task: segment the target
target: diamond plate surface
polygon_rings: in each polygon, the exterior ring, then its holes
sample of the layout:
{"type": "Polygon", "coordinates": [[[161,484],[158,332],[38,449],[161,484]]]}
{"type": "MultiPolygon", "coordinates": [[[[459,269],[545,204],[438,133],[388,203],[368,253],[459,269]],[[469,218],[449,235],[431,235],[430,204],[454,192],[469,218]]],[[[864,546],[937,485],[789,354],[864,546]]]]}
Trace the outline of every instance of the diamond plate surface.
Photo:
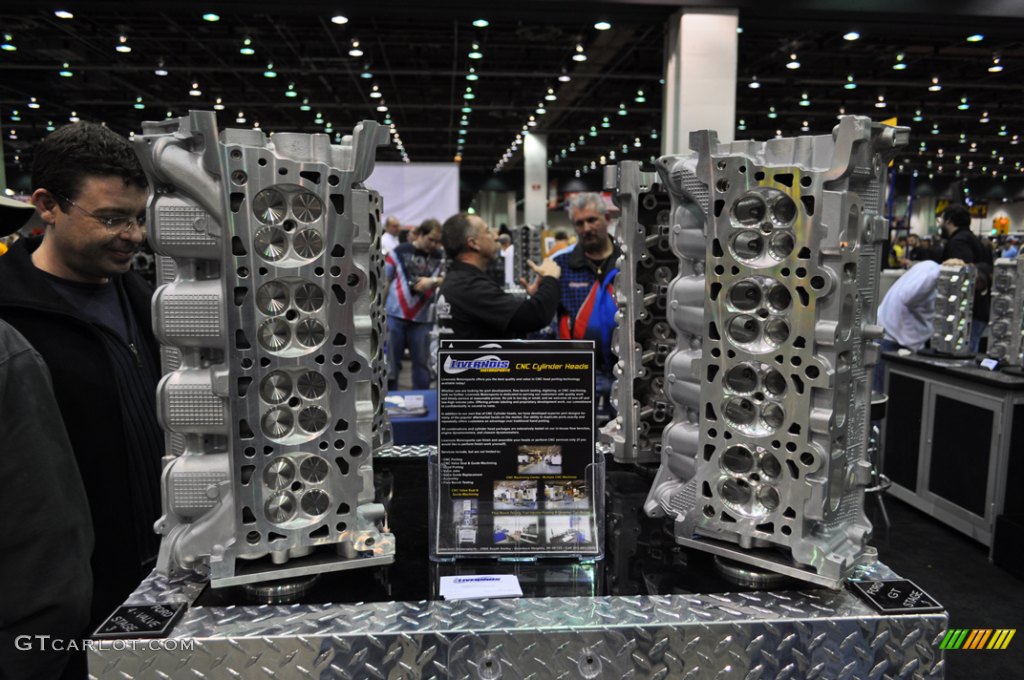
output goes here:
{"type": "MultiPolygon", "coordinates": [[[[792,679],[801,678],[918,680],[943,678],[945,664],[938,648],[948,623],[946,614],[879,616],[848,591],[815,590],[722,594],[576,598],[539,598],[451,602],[433,601],[340,605],[241,606],[221,608],[195,607],[187,612],[162,651],[104,643],[89,652],[90,677],[99,680],[188,677],[205,679],[274,678],[471,678],[475,679],[578,678],[792,679]]],[[[193,601],[205,583],[196,576],[169,580],[154,573],[128,598],[130,603],[193,601]]],[[[883,579],[897,576],[882,564],[858,569],[855,579],[883,579]]]]}

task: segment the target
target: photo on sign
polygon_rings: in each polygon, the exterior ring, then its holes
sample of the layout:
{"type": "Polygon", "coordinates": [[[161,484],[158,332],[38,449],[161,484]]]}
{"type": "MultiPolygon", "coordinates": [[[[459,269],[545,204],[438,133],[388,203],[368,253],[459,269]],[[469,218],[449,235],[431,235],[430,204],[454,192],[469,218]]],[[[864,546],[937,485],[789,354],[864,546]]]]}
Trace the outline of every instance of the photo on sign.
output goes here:
{"type": "Polygon", "coordinates": [[[587,543],[591,542],[593,538],[589,514],[575,514],[573,515],[549,516],[545,517],[546,527],[546,542],[553,545],[587,543]]]}
{"type": "Polygon", "coordinates": [[[517,458],[518,464],[517,472],[521,474],[562,474],[562,447],[558,445],[519,445],[517,458]]]}
{"type": "Polygon", "coordinates": [[[452,502],[452,516],[451,520],[454,527],[456,537],[459,544],[476,544],[478,535],[478,508],[476,499],[457,499],[452,502]]]}
{"type": "Polygon", "coordinates": [[[510,515],[508,516],[495,516],[494,521],[494,544],[499,545],[522,544],[529,545],[536,545],[539,541],[539,517],[535,515],[510,515]]]}
{"type": "Polygon", "coordinates": [[[564,482],[548,482],[544,484],[544,508],[549,509],[580,509],[589,507],[590,501],[587,491],[587,486],[585,480],[576,480],[564,482]]]}
{"type": "Polygon", "coordinates": [[[531,480],[523,481],[512,481],[505,480],[494,482],[494,510],[538,510],[537,483],[531,480]]]}

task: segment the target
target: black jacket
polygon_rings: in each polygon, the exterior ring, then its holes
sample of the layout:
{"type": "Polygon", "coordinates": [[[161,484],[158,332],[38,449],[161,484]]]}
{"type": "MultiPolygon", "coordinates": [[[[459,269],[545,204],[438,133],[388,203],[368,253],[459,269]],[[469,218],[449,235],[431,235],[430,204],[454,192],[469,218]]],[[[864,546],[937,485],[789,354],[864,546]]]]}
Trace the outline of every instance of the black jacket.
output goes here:
{"type": "Polygon", "coordinates": [[[535,295],[530,297],[522,297],[506,293],[497,282],[475,266],[455,260],[450,265],[441,287],[437,310],[438,324],[452,332],[444,335],[446,339],[513,339],[548,326],[557,311],[560,290],[558,280],[552,277],[543,277],[535,295]]]}
{"type": "Polygon", "coordinates": [[[22,239],[0,258],[0,317],[16,328],[44,358],[52,377],[54,391],[89,500],[96,540],[92,563],[94,582],[93,624],[122,602],[146,574],[140,564],[154,556],[159,542],[151,527],[160,514],[159,462],[164,451],[163,436],[156,419],[155,389],[159,374],[158,345],[153,337],[150,304],[152,289],[140,276],[130,272],[119,279],[140,332],[139,343],[134,352],[112,332],[91,322],[66,300],[31,262],[30,254],[40,244],[40,239],[22,239]]]}
{"type": "Polygon", "coordinates": [[[969,264],[974,264],[985,281],[985,286],[976,286],[972,315],[973,319],[987,322],[990,317],[990,300],[989,289],[991,285],[994,267],[992,251],[982,243],[978,237],[967,228],[960,228],[948,239],[944,247],[941,258],[942,262],[952,258],[960,259],[969,264]],[[979,289],[985,287],[984,291],[979,289]]]}
{"type": "MultiPolygon", "coordinates": [[[[86,495],[67,434],[61,422],[50,422],[57,407],[45,363],[14,328],[0,320],[0,412],[4,422],[0,459],[0,584],[0,676],[25,680],[52,680],[60,675],[71,655],[35,644],[31,652],[18,649],[20,635],[48,635],[64,640],[77,639],[84,631],[90,612],[92,580],[89,562],[93,547],[93,535],[86,495]]],[[[80,653],[75,661],[82,664],[85,655],[80,653]]]]}

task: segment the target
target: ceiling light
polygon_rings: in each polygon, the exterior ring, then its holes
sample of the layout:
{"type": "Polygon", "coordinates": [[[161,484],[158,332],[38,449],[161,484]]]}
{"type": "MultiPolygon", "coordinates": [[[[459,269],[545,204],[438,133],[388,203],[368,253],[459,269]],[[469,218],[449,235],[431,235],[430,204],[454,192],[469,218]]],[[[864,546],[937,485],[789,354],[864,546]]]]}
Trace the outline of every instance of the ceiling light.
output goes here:
{"type": "Polygon", "coordinates": [[[308,98],[304,98],[299,108],[301,112],[302,111],[307,112],[311,110],[311,105],[310,107],[308,98]]]}
{"type": "Polygon", "coordinates": [[[843,35],[844,40],[849,41],[857,41],[860,37],[860,33],[856,31],[850,31],[843,35]]]}
{"type": "Polygon", "coordinates": [[[29,102],[28,104],[28,108],[32,109],[36,109],[40,108],[40,106],[37,101],[36,97],[31,97],[29,102]]]}
{"type": "Polygon", "coordinates": [[[0,49],[7,51],[16,51],[17,47],[13,43],[13,35],[4,32],[3,37],[3,43],[0,43],[0,49]]]}
{"type": "Polygon", "coordinates": [[[80,121],[80,119],[76,111],[72,111],[70,116],[69,117],[69,122],[76,123],[80,121]]]}
{"type": "Polygon", "coordinates": [[[543,106],[539,104],[535,111],[537,115],[542,115],[546,114],[546,110],[543,106]]]}
{"type": "Polygon", "coordinates": [[[218,98],[217,97],[216,102],[213,106],[214,111],[215,110],[220,111],[225,109],[225,107],[222,101],[222,98],[218,98]]]}
{"type": "Polygon", "coordinates": [[[472,25],[477,28],[485,28],[489,26],[489,21],[485,19],[481,18],[473,21],[472,25]]]}
{"type": "Polygon", "coordinates": [[[907,68],[907,64],[904,62],[905,54],[901,52],[896,54],[896,63],[891,67],[895,70],[904,70],[907,68]]]}
{"type": "Polygon", "coordinates": [[[478,43],[473,42],[471,47],[471,51],[467,54],[468,58],[477,60],[482,59],[483,55],[481,51],[478,43]]]}
{"type": "Polygon", "coordinates": [[[801,65],[797,58],[797,55],[794,53],[790,53],[790,61],[786,65],[787,68],[792,70],[799,69],[801,65]]]}
{"type": "Polygon", "coordinates": [[[193,82],[190,89],[189,94],[196,97],[201,96],[202,93],[197,82],[193,82]]]}
{"type": "Polygon", "coordinates": [[[984,34],[972,34],[966,38],[967,42],[981,42],[984,38],[984,34]]]}
{"type": "Polygon", "coordinates": [[[885,99],[883,94],[878,95],[878,100],[874,103],[875,108],[885,108],[886,104],[885,99]]]}
{"type": "Polygon", "coordinates": [[[811,103],[806,92],[801,94],[801,99],[799,105],[804,107],[809,106],[811,103]]]}
{"type": "Polygon", "coordinates": [[[469,71],[466,76],[466,80],[471,81],[477,81],[479,78],[478,74],[475,72],[475,68],[470,67],[469,71]]]}
{"type": "Polygon", "coordinates": [[[202,15],[203,20],[210,22],[216,22],[220,20],[220,17],[217,13],[209,12],[202,15]]]}
{"type": "Polygon", "coordinates": [[[936,92],[941,91],[942,87],[939,83],[939,77],[932,77],[931,84],[927,89],[931,92],[936,92]]]}
{"type": "MultiPolygon", "coordinates": [[[[738,130],[742,131],[746,131],[746,126],[745,119],[740,119],[738,125],[738,130]]],[[[654,138],[653,135],[652,133],[652,138],[654,138]]]]}
{"type": "Polygon", "coordinates": [[[369,68],[365,63],[363,69],[359,76],[364,79],[372,79],[373,75],[369,68]]]}
{"type": "Polygon", "coordinates": [[[968,101],[966,97],[961,97],[960,102],[957,106],[957,110],[968,110],[969,106],[968,101]]]}
{"type": "Polygon", "coordinates": [[[295,84],[290,82],[285,92],[285,96],[291,98],[297,97],[298,93],[295,89],[295,84]]]}
{"type": "Polygon", "coordinates": [[[239,112],[236,118],[236,123],[237,123],[241,124],[246,122],[246,119],[244,115],[244,112],[240,111],[239,112]]]}
{"type": "Polygon", "coordinates": [[[54,15],[58,18],[62,19],[69,20],[74,18],[74,14],[67,10],[59,9],[54,11],[54,15]]]}
{"type": "MultiPolygon", "coordinates": [[[[50,132],[52,132],[56,129],[52,121],[52,120],[47,122],[46,130],[50,132]]],[[[1011,144],[1015,143],[1017,142],[1011,142],[1011,144]]]]}
{"type": "Polygon", "coordinates": [[[587,57],[584,53],[584,47],[578,42],[575,47],[575,52],[572,57],[573,61],[581,62],[586,61],[587,57]]]}
{"type": "Polygon", "coordinates": [[[142,110],[146,108],[143,102],[143,98],[140,96],[137,97],[133,107],[138,110],[142,110]]]}
{"type": "Polygon", "coordinates": [[[466,105],[461,108],[461,112],[464,113],[469,113],[473,110],[470,106],[466,105]]]}
{"type": "Polygon", "coordinates": [[[770,119],[776,119],[778,115],[774,106],[770,106],[769,109],[767,116],[770,119]]]}
{"type": "Polygon", "coordinates": [[[12,111],[12,114],[10,118],[12,122],[19,122],[21,119],[18,109],[17,111],[16,109],[12,111]]]}
{"type": "Polygon", "coordinates": [[[621,116],[625,116],[629,114],[624,103],[620,103],[620,106],[617,113],[621,116]]]}
{"type": "Polygon", "coordinates": [[[566,73],[564,72],[558,77],[558,81],[563,83],[571,81],[571,77],[566,73]]]}
{"type": "Polygon", "coordinates": [[[557,98],[553,89],[549,87],[547,90],[547,93],[544,98],[547,101],[555,101],[557,98]]]}
{"type": "Polygon", "coordinates": [[[353,57],[361,57],[364,53],[360,47],[360,43],[357,39],[353,39],[351,43],[351,47],[348,54],[353,57]]]}
{"type": "Polygon", "coordinates": [[[331,22],[337,25],[342,25],[347,24],[349,20],[346,16],[338,14],[331,17],[331,22]]]}
{"type": "Polygon", "coordinates": [[[1003,70],[1003,66],[1000,62],[1000,56],[993,56],[993,61],[992,65],[987,68],[988,72],[995,73],[1001,72],[1003,70]]]}
{"type": "Polygon", "coordinates": [[[603,119],[601,123],[601,127],[604,128],[608,128],[610,127],[610,123],[608,117],[603,117],[603,119]]]}
{"type": "Polygon", "coordinates": [[[474,95],[471,87],[467,87],[463,96],[464,99],[469,100],[475,99],[475,95],[474,95]]]}
{"type": "Polygon", "coordinates": [[[858,88],[854,80],[854,75],[850,73],[847,77],[847,81],[844,85],[844,89],[851,90],[858,88]]]}
{"type": "Polygon", "coordinates": [[[255,55],[255,50],[251,46],[252,42],[251,38],[245,37],[243,40],[243,45],[239,50],[241,54],[248,56],[255,55]]]}
{"type": "Polygon", "coordinates": [[[633,147],[640,148],[642,145],[641,141],[639,137],[636,137],[634,141],[633,147]]]}
{"type": "Polygon", "coordinates": [[[933,123],[933,127],[931,131],[931,134],[935,135],[939,134],[940,130],[938,125],[933,123]]]}
{"type": "Polygon", "coordinates": [[[63,62],[62,68],[59,72],[59,76],[69,78],[73,76],[73,71],[70,70],[69,63],[63,62]]]}
{"type": "Polygon", "coordinates": [[[599,21],[594,24],[594,29],[601,31],[609,30],[611,28],[611,24],[606,21],[599,21]]]}
{"type": "Polygon", "coordinates": [[[756,76],[752,76],[752,78],[748,86],[751,89],[758,89],[762,86],[758,81],[756,76]]]}
{"type": "Polygon", "coordinates": [[[369,95],[372,98],[380,98],[383,96],[379,90],[379,86],[376,84],[374,84],[371,91],[369,95]]]}
{"type": "Polygon", "coordinates": [[[803,121],[802,120],[801,131],[806,132],[810,131],[809,130],[809,124],[807,120],[803,121]]]}
{"type": "Polygon", "coordinates": [[[274,67],[272,62],[267,62],[266,69],[263,74],[265,78],[276,78],[278,74],[274,71],[274,67]]]}
{"type": "Polygon", "coordinates": [[[983,123],[987,123],[991,121],[990,120],[989,113],[985,110],[979,120],[979,122],[983,123]]]}
{"type": "Polygon", "coordinates": [[[154,70],[154,74],[161,77],[164,77],[168,75],[168,71],[165,67],[163,58],[158,61],[158,67],[154,70]]]}
{"type": "Polygon", "coordinates": [[[115,48],[116,51],[120,53],[130,53],[133,49],[127,45],[127,38],[124,34],[118,36],[118,44],[115,48]]]}
{"type": "Polygon", "coordinates": [[[1005,136],[1009,135],[1007,130],[1006,125],[1001,125],[998,134],[998,136],[1005,136]]]}
{"type": "Polygon", "coordinates": [[[920,122],[923,120],[922,113],[920,109],[916,109],[918,110],[915,110],[915,114],[912,119],[915,122],[920,122]]]}
{"type": "Polygon", "coordinates": [[[646,98],[643,89],[638,89],[634,99],[635,103],[646,103],[646,98]]]}

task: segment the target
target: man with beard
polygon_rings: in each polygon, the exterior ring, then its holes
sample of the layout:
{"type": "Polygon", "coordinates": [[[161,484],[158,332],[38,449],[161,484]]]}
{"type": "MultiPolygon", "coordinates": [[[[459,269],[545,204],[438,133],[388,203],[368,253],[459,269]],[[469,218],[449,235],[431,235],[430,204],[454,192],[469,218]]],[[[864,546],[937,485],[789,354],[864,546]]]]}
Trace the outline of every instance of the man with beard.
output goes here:
{"type": "MultiPolygon", "coordinates": [[[[129,141],[102,126],[84,122],[60,128],[43,140],[34,152],[31,201],[45,224],[43,237],[20,239],[0,261],[0,317],[20,332],[47,363],[60,412],[49,417],[63,419],[88,498],[96,545],[92,556],[93,592],[91,626],[96,624],[118,606],[151,569],[159,543],[152,526],[160,514],[160,466],[164,448],[163,434],[156,419],[155,390],[160,374],[157,343],[151,332],[151,287],[129,268],[144,238],[149,184],[129,141]]],[[[39,431],[56,426],[55,422],[34,423],[39,431]]]]}
{"type": "Polygon", "coordinates": [[[596,193],[580,193],[570,201],[570,217],[577,234],[576,247],[562,249],[553,258],[562,270],[560,303],[556,320],[557,336],[562,339],[586,339],[595,341],[596,362],[595,373],[596,380],[595,389],[599,402],[599,420],[615,416],[609,400],[613,377],[612,370],[617,360],[611,349],[612,334],[616,326],[616,306],[613,284],[618,271],[616,264],[622,252],[609,234],[608,208],[601,195],[596,193]]]}

